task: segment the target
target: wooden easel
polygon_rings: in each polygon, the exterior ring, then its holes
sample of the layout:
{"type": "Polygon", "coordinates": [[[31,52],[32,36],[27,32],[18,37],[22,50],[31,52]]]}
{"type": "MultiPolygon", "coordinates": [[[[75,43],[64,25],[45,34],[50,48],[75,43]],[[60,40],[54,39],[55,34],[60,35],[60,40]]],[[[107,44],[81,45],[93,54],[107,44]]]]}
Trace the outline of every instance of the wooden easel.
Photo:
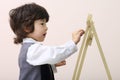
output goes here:
{"type": "Polygon", "coordinates": [[[107,64],[106,61],[104,54],[99,41],[97,34],[95,29],[94,24],[92,20],[92,15],[88,15],[87,22],[87,26],[83,40],[80,50],[77,61],[74,72],[72,80],[79,80],[79,79],[81,72],[85,57],[88,46],[91,45],[93,37],[95,37],[96,42],[101,56],[105,69],[108,77],[108,80],[112,80],[112,78],[107,64]]]}

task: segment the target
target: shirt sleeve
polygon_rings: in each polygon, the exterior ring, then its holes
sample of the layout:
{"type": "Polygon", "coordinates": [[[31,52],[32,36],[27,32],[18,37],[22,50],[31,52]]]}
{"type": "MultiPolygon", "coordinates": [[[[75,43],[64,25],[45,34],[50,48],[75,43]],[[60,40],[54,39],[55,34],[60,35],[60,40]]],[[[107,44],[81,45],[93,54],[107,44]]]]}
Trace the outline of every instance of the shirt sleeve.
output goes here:
{"type": "Polygon", "coordinates": [[[51,64],[55,64],[63,60],[64,60],[77,51],[77,47],[75,43],[71,40],[72,41],[70,41],[63,45],[59,46],[55,46],[53,47],[49,46],[41,45],[39,42],[32,45],[28,48],[27,57],[27,62],[30,64],[35,66],[36,65],[49,64],[53,65],[51,64]]]}

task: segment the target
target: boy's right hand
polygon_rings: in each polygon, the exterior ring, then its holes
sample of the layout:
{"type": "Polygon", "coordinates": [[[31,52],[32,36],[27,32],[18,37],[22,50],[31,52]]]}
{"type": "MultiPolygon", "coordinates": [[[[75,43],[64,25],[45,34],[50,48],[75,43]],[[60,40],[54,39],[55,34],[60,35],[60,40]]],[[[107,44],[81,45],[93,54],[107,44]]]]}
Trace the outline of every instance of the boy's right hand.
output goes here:
{"type": "Polygon", "coordinates": [[[72,39],[75,43],[76,44],[79,42],[81,37],[85,32],[83,29],[79,29],[81,30],[78,30],[72,33],[72,39]]]}

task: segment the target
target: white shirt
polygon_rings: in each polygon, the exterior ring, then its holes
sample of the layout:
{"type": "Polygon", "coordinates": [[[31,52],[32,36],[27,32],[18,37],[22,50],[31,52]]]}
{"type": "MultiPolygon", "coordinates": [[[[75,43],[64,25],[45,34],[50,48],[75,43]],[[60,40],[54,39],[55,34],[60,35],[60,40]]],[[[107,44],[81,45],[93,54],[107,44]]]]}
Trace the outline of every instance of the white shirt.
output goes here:
{"type": "MultiPolygon", "coordinates": [[[[27,62],[30,64],[35,66],[36,65],[49,64],[53,65],[61,61],[64,60],[77,51],[77,47],[73,41],[71,41],[73,40],[69,41],[63,45],[59,46],[48,46],[44,45],[40,42],[33,40],[35,39],[29,38],[25,38],[24,40],[23,38],[23,43],[35,43],[28,48],[27,57],[27,62]]],[[[53,67],[55,66],[51,66],[53,67]]]]}

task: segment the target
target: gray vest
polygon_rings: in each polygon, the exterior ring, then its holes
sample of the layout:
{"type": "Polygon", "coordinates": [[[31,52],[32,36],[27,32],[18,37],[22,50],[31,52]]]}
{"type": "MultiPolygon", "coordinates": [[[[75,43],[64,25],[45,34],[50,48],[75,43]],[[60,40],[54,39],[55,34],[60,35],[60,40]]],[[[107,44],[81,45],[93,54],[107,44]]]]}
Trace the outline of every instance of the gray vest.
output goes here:
{"type": "Polygon", "coordinates": [[[30,45],[34,44],[32,43],[26,43],[22,44],[22,45],[19,56],[19,61],[20,73],[19,80],[54,80],[54,75],[52,70],[51,65],[47,64],[35,66],[30,65],[27,61],[26,63],[26,59],[27,51],[30,45]]]}

